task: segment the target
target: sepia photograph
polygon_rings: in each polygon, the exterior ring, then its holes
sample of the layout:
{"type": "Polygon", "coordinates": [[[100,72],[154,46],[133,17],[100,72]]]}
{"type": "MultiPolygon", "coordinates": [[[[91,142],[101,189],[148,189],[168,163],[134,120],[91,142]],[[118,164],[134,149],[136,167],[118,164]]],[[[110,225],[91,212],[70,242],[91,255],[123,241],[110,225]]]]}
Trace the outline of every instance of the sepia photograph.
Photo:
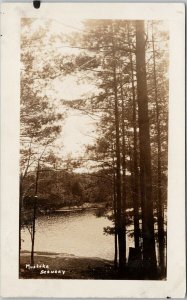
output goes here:
{"type": "Polygon", "coordinates": [[[167,280],[167,215],[168,129],[169,77],[169,36],[168,23],[163,20],[89,19],[70,19],[64,20],[47,18],[22,18],[20,33],[20,175],[19,210],[19,279],[64,279],[167,280]]]}
{"type": "Polygon", "coordinates": [[[1,171],[1,264],[0,269],[1,297],[34,298],[103,298],[107,299],[128,298],[184,298],[186,291],[185,203],[185,5],[181,3],[53,3],[41,2],[38,9],[31,3],[3,3],[1,7],[1,171]]]}

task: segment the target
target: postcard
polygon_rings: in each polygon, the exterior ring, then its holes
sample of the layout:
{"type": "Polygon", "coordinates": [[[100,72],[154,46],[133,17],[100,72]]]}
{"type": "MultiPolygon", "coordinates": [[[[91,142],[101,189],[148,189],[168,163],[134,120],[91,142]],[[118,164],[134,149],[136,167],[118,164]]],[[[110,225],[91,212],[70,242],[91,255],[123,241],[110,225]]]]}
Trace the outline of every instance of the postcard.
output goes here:
{"type": "Polygon", "coordinates": [[[1,267],[2,297],[96,297],[114,298],[133,297],[148,298],[185,297],[185,291],[185,169],[185,4],[167,3],[42,3],[38,9],[31,4],[6,3],[1,6],[2,40],[1,63],[2,108],[1,115],[2,156],[1,201],[1,267]]]}

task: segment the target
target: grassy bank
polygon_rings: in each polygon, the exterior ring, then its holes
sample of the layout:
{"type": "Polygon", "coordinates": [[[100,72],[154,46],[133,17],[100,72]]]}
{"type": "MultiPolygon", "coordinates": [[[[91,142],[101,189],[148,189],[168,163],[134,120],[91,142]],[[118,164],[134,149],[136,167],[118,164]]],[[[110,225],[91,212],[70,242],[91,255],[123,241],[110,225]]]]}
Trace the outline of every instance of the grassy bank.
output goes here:
{"type": "Polygon", "coordinates": [[[111,275],[113,267],[113,263],[114,262],[98,258],[93,258],[77,257],[73,255],[53,253],[43,252],[35,252],[35,259],[34,263],[35,267],[34,270],[30,265],[30,253],[25,251],[21,252],[20,265],[20,278],[24,278],[27,279],[31,278],[44,279],[112,279],[111,275]]]}
{"type": "Polygon", "coordinates": [[[25,279],[91,279],[113,279],[146,280],[154,280],[166,280],[165,275],[159,274],[159,272],[156,274],[151,274],[148,276],[144,273],[142,268],[138,268],[137,265],[131,267],[127,265],[126,269],[124,274],[122,275],[115,269],[112,261],[107,260],[99,258],[78,257],[73,255],[58,253],[40,252],[36,252],[34,257],[34,269],[30,264],[30,253],[26,251],[22,251],[20,259],[20,278],[25,279]]]}

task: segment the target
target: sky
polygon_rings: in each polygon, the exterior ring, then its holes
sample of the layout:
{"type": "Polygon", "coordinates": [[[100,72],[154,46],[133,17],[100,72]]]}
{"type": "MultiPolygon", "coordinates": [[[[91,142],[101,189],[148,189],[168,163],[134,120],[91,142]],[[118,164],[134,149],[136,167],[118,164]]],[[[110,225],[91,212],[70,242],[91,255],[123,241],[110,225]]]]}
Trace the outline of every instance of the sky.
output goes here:
{"type": "MultiPolygon", "coordinates": [[[[78,111],[70,109],[64,124],[60,138],[63,144],[62,151],[62,155],[66,156],[71,154],[71,156],[76,158],[82,156],[85,150],[86,145],[94,143],[94,133],[96,129],[94,120],[90,116],[83,114],[78,111]]],[[[56,89],[57,97],[68,100],[81,99],[81,96],[86,93],[93,90],[94,86],[95,85],[83,83],[77,83],[77,75],[71,75],[63,78],[57,82],[55,87],[56,89]]],[[[63,33],[70,34],[77,31],[78,32],[82,30],[83,26],[81,20],[77,19],[72,20],[68,19],[62,21],[57,20],[53,21],[54,29],[56,33],[62,31],[63,33]]],[[[63,48],[61,50],[63,54],[76,54],[78,50],[74,49],[63,48]]]]}
{"type": "MultiPolygon", "coordinates": [[[[96,129],[94,123],[95,123],[90,116],[82,114],[78,111],[72,110],[70,109],[66,119],[62,128],[62,132],[60,138],[63,145],[62,150],[62,155],[67,156],[65,155],[71,154],[72,157],[78,157],[82,156],[86,145],[93,144],[94,140],[91,136],[94,136],[93,132],[96,129]]],[[[70,75],[63,78],[57,82],[55,87],[56,89],[57,97],[68,100],[80,99],[83,94],[93,90],[93,85],[83,83],[78,85],[76,75],[72,76],[70,75]]],[[[63,23],[61,20],[56,20],[52,22],[54,27],[50,29],[53,30],[54,29],[55,33],[70,33],[77,32],[81,31],[83,27],[81,19],[71,19],[67,18],[67,20],[63,19],[63,23]]],[[[63,54],[71,54],[77,53],[77,50],[75,49],[62,48],[61,50],[63,54]]]]}
{"type": "MultiPolygon", "coordinates": [[[[62,130],[61,134],[57,140],[57,143],[60,147],[60,155],[65,156],[71,154],[72,157],[79,157],[82,155],[86,145],[93,144],[94,140],[93,138],[95,130],[95,122],[90,116],[83,114],[78,111],[71,109],[70,108],[63,123],[62,130]]],[[[52,82],[52,87],[50,86],[45,88],[45,93],[51,101],[59,101],[59,111],[63,113],[64,111],[64,107],[61,107],[60,101],[61,99],[68,100],[81,99],[81,96],[86,93],[93,90],[96,87],[92,84],[80,83],[77,82],[77,75],[69,75],[65,77],[60,77],[56,79],[52,82]]],[[[65,34],[70,34],[76,32],[80,32],[83,27],[82,20],[78,19],[71,19],[67,18],[62,20],[58,19],[39,19],[34,21],[31,28],[33,32],[39,28],[39,27],[44,25],[46,21],[50,21],[50,33],[56,35],[62,36],[65,34]]],[[[77,54],[79,50],[63,47],[62,43],[56,44],[56,52],[66,55],[67,54],[77,54]]],[[[50,45],[45,45],[40,48],[41,54],[42,57],[42,51],[54,50],[55,48],[50,49],[50,45]]],[[[36,68],[41,62],[36,59],[36,68]]]]}
{"type": "MultiPolygon", "coordinates": [[[[73,109],[68,109],[67,114],[65,118],[64,123],[62,127],[62,131],[58,139],[59,143],[62,143],[61,154],[65,156],[69,154],[73,157],[78,157],[82,156],[86,145],[93,144],[94,140],[93,136],[96,137],[96,120],[91,117],[91,116],[84,114],[77,110],[73,109]]],[[[81,99],[81,96],[86,93],[93,90],[94,86],[87,84],[77,84],[75,76],[68,76],[62,79],[55,83],[55,88],[58,99],[71,100],[77,99],[81,99]]],[[[63,113],[64,107],[60,108],[59,108],[63,113]]]]}

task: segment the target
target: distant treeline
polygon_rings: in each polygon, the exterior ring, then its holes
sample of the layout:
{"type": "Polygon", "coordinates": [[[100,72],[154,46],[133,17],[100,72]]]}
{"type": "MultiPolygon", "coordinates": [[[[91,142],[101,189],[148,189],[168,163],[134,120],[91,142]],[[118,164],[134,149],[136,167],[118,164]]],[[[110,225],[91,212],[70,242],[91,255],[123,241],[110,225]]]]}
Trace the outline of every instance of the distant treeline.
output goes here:
{"type": "MultiPolygon", "coordinates": [[[[67,206],[80,206],[85,203],[103,203],[109,207],[113,208],[113,196],[112,192],[113,188],[112,177],[110,177],[111,170],[107,169],[109,170],[100,171],[88,174],[82,173],[76,173],[60,170],[62,171],[48,170],[40,170],[39,181],[39,185],[37,203],[37,207],[43,210],[53,209],[55,208],[67,206]]],[[[24,182],[24,188],[26,189],[31,186],[27,195],[24,197],[22,205],[25,209],[33,209],[33,194],[35,187],[35,173],[28,175],[24,182]]],[[[131,193],[128,193],[128,204],[127,204],[129,208],[133,207],[131,193]]],[[[127,176],[127,185],[130,190],[130,176],[127,176]]]]}

